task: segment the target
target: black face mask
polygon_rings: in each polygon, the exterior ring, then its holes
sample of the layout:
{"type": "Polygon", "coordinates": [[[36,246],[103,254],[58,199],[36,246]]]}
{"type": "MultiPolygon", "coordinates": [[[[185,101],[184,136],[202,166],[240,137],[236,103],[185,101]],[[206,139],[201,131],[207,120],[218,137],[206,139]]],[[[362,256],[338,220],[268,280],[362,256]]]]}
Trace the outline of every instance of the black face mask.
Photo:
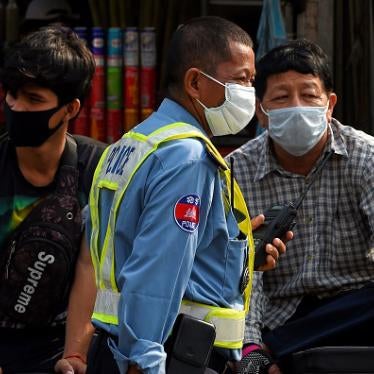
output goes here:
{"type": "Polygon", "coordinates": [[[60,106],[52,109],[41,111],[13,111],[4,100],[4,108],[7,130],[11,140],[16,147],[37,147],[41,145],[60,128],[63,123],[62,120],[55,128],[50,129],[48,125],[51,117],[55,113],[62,107],[60,106]]]}

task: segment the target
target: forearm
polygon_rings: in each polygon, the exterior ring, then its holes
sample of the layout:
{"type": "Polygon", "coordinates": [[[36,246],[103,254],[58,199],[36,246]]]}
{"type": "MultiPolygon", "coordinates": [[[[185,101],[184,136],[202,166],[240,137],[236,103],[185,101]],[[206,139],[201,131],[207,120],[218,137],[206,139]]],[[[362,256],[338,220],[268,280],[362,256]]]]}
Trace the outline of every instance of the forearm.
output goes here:
{"type": "Polygon", "coordinates": [[[94,328],[91,322],[91,317],[94,306],[96,294],[96,289],[94,271],[88,249],[83,239],[79,257],[77,261],[74,282],[70,294],[66,330],[64,357],[76,354],[81,356],[85,360],[90,342],[94,331],[94,328]]]}

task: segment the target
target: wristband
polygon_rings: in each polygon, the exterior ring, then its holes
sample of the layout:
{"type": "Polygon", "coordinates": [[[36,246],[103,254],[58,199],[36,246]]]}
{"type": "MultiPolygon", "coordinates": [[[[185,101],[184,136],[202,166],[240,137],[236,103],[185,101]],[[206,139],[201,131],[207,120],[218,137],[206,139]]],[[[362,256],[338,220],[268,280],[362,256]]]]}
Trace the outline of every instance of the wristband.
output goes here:
{"type": "Polygon", "coordinates": [[[268,373],[268,369],[274,362],[270,355],[261,348],[256,348],[245,356],[243,356],[241,360],[237,365],[237,374],[263,374],[268,373]]]}
{"type": "Polygon", "coordinates": [[[256,344],[250,343],[252,344],[245,345],[242,350],[242,357],[244,357],[246,356],[253,351],[260,349],[262,347],[256,344]]]}
{"type": "Polygon", "coordinates": [[[75,358],[79,359],[82,363],[87,364],[86,360],[83,357],[83,356],[77,353],[74,353],[63,357],[63,359],[74,358],[75,358]]]}

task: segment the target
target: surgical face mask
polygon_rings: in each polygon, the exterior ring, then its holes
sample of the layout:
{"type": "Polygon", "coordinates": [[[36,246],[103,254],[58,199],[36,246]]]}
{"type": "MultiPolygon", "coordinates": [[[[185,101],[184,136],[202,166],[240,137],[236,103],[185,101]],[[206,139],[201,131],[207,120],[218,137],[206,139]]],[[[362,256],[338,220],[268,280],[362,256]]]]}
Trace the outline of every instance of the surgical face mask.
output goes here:
{"type": "Polygon", "coordinates": [[[326,114],[328,107],[306,107],[300,106],[270,110],[266,112],[260,103],[261,110],[269,117],[269,124],[268,129],[270,137],[285,150],[292,155],[297,156],[302,156],[312,149],[322,137],[327,127],[327,121],[326,114]]]}
{"type": "Polygon", "coordinates": [[[248,87],[233,83],[228,83],[224,84],[204,72],[200,72],[205,76],[219,84],[225,87],[225,101],[219,107],[207,108],[200,100],[196,99],[203,107],[205,116],[209,126],[214,136],[221,136],[229,134],[235,134],[242,130],[250,121],[253,117],[255,112],[255,89],[252,87],[248,87]]]}
{"type": "Polygon", "coordinates": [[[13,111],[5,101],[4,106],[6,125],[10,139],[16,147],[37,147],[41,145],[60,128],[63,123],[63,120],[55,127],[52,129],[49,128],[49,121],[53,114],[55,114],[61,107],[61,106],[52,109],[41,111],[13,111]]]}

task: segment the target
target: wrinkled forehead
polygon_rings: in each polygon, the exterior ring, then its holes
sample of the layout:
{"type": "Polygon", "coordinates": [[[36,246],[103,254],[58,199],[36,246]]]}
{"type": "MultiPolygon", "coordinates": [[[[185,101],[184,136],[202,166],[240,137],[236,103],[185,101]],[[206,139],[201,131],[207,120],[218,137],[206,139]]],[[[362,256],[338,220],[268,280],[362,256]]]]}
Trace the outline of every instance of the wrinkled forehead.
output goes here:
{"type": "Polygon", "coordinates": [[[323,82],[321,78],[317,76],[310,73],[304,73],[293,70],[289,70],[287,71],[273,74],[268,76],[266,82],[266,92],[276,89],[285,89],[283,90],[292,89],[317,89],[321,91],[326,91],[323,82]]]}

